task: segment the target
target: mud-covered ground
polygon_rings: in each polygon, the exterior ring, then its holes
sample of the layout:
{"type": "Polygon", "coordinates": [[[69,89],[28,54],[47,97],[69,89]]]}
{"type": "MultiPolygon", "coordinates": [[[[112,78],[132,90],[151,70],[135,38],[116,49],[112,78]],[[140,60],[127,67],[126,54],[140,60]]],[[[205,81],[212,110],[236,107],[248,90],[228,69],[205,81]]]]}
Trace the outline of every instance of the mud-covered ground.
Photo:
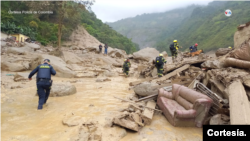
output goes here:
{"type": "MultiPolygon", "coordinates": [[[[106,126],[119,111],[127,107],[128,103],[115,99],[114,96],[125,98],[132,96],[133,91],[129,89],[129,82],[138,80],[135,78],[125,78],[121,76],[117,77],[110,77],[111,81],[103,82],[95,82],[96,78],[65,78],[53,77],[54,83],[59,82],[65,82],[75,80],[78,82],[72,84],[76,86],[77,90],[77,93],[72,95],[60,97],[50,97],[43,110],[37,111],[38,97],[34,95],[36,94],[35,75],[32,81],[24,82],[12,82],[13,76],[6,76],[6,72],[1,73],[2,83],[6,83],[6,85],[13,85],[16,83],[23,88],[10,89],[6,86],[1,85],[1,137],[2,141],[70,141],[75,140],[79,135],[79,126],[69,127],[63,124],[62,120],[68,115],[80,116],[87,121],[89,120],[97,122],[98,126],[106,126]]],[[[177,140],[186,141],[198,141],[202,140],[202,129],[193,127],[174,127],[167,121],[163,115],[159,114],[155,114],[151,125],[143,127],[139,132],[134,132],[129,130],[125,130],[121,127],[115,126],[105,128],[101,133],[101,139],[111,141],[116,140],[129,141],[133,140],[144,141],[173,141],[177,140]]],[[[27,77],[29,72],[19,73],[20,74],[27,77]]]]}

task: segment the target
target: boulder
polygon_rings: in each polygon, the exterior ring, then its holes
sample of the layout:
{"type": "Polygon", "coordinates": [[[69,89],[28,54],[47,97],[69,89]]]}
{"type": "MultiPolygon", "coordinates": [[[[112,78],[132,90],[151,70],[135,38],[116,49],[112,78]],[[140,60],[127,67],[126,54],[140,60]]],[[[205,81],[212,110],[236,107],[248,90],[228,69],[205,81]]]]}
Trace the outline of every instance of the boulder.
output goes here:
{"type": "Polygon", "coordinates": [[[205,68],[216,69],[223,68],[223,64],[219,61],[217,60],[208,60],[206,61],[200,65],[205,68]]]}
{"type": "Polygon", "coordinates": [[[151,87],[158,86],[158,84],[154,83],[144,82],[140,84],[136,86],[135,85],[134,91],[135,93],[141,96],[147,96],[151,95],[156,94],[158,93],[158,89],[155,89],[151,87]]]}
{"type": "Polygon", "coordinates": [[[215,53],[215,54],[217,57],[225,55],[231,51],[233,50],[229,48],[219,48],[215,53]]]}
{"type": "Polygon", "coordinates": [[[250,61],[250,38],[249,40],[245,42],[238,48],[234,50],[234,51],[230,53],[230,56],[237,59],[248,61],[250,61]]]}
{"type": "Polygon", "coordinates": [[[240,47],[242,43],[250,38],[250,28],[249,23],[250,22],[246,23],[244,27],[240,28],[239,30],[235,32],[234,37],[234,48],[236,48],[240,47]]]}
{"type": "Polygon", "coordinates": [[[166,60],[168,56],[168,55],[166,51],[164,51],[160,54],[163,54],[163,56],[166,60]]]}
{"type": "Polygon", "coordinates": [[[50,64],[52,65],[56,72],[56,76],[61,77],[69,78],[73,78],[76,74],[77,73],[73,71],[68,68],[66,63],[60,58],[55,56],[49,55],[41,55],[40,58],[41,62],[38,64],[37,65],[41,64],[42,62],[43,64],[44,59],[50,59],[50,64]]]}
{"type": "Polygon", "coordinates": [[[105,75],[103,76],[109,77],[113,77],[118,76],[118,73],[116,72],[114,72],[106,70],[103,74],[105,75]]]}
{"type": "Polygon", "coordinates": [[[55,84],[53,83],[51,88],[50,97],[56,97],[70,95],[74,94],[78,91],[76,91],[76,87],[73,85],[69,83],[55,83],[55,84]]]}
{"type": "Polygon", "coordinates": [[[99,53],[99,48],[97,47],[89,46],[91,47],[86,47],[85,50],[89,52],[99,53]]]}
{"type": "Polygon", "coordinates": [[[116,48],[112,50],[108,52],[109,53],[107,54],[113,58],[126,58],[127,56],[126,52],[124,50],[116,49],[116,48]]]}
{"type": "Polygon", "coordinates": [[[25,55],[22,55],[22,57],[16,56],[2,56],[1,63],[1,70],[4,71],[8,71],[17,72],[30,70],[32,67],[32,61],[34,60],[38,60],[38,56],[34,56],[30,55],[29,56],[25,55]]]}
{"type": "Polygon", "coordinates": [[[79,64],[83,63],[83,60],[75,54],[70,52],[64,51],[63,50],[64,61],[68,64],[79,64]]]}
{"type": "Polygon", "coordinates": [[[141,50],[140,50],[137,52],[133,53],[133,58],[139,60],[150,61],[154,60],[158,55],[159,57],[159,50],[158,52],[155,48],[151,48],[147,47],[148,48],[145,48],[141,50]]]}

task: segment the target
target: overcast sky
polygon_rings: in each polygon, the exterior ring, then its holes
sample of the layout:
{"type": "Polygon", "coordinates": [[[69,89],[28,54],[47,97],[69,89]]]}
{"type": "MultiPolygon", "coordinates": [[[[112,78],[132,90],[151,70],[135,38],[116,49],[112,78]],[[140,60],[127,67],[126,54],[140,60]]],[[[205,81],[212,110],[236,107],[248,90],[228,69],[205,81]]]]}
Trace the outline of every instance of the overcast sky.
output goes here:
{"type": "Polygon", "coordinates": [[[207,5],[208,3],[212,1],[213,0],[95,0],[95,2],[93,6],[92,7],[92,11],[96,14],[98,19],[100,19],[104,22],[114,22],[118,20],[130,17],[133,17],[137,15],[142,15],[140,14],[146,13],[163,12],[177,8],[184,7],[193,4],[207,5]]]}

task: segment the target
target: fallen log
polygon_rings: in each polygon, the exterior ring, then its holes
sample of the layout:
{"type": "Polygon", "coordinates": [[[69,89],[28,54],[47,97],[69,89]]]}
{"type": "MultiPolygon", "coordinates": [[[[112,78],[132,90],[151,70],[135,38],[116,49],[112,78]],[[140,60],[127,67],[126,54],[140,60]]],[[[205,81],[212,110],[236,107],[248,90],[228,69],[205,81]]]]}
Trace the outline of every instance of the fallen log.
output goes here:
{"type": "MultiPolygon", "coordinates": [[[[153,110],[145,109],[142,114],[142,118],[143,120],[145,125],[150,125],[151,122],[153,117],[154,111],[153,110]]],[[[156,105],[156,102],[154,101],[148,101],[146,107],[152,109],[154,109],[156,105]]]]}
{"type": "Polygon", "coordinates": [[[232,125],[240,124],[243,125],[250,124],[250,108],[248,99],[244,88],[241,82],[240,81],[236,81],[229,85],[229,86],[227,89],[227,91],[229,95],[229,99],[230,115],[230,121],[232,125]]]}
{"type": "Polygon", "coordinates": [[[250,62],[248,61],[241,60],[233,58],[228,58],[225,60],[225,64],[228,66],[235,67],[239,68],[248,69],[250,68],[250,62]]]}
{"type": "Polygon", "coordinates": [[[153,94],[155,95],[150,95],[140,99],[134,102],[139,102],[153,97],[157,97],[159,95],[157,94],[153,94]]]}

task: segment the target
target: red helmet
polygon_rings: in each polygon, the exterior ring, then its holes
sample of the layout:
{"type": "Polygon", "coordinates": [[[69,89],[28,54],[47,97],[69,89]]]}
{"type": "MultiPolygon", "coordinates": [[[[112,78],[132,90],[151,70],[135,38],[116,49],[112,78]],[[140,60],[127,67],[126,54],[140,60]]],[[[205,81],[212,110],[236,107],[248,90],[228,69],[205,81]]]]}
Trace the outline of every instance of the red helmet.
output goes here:
{"type": "Polygon", "coordinates": [[[197,42],[196,44],[195,42],[195,46],[198,46],[197,42]]]}

